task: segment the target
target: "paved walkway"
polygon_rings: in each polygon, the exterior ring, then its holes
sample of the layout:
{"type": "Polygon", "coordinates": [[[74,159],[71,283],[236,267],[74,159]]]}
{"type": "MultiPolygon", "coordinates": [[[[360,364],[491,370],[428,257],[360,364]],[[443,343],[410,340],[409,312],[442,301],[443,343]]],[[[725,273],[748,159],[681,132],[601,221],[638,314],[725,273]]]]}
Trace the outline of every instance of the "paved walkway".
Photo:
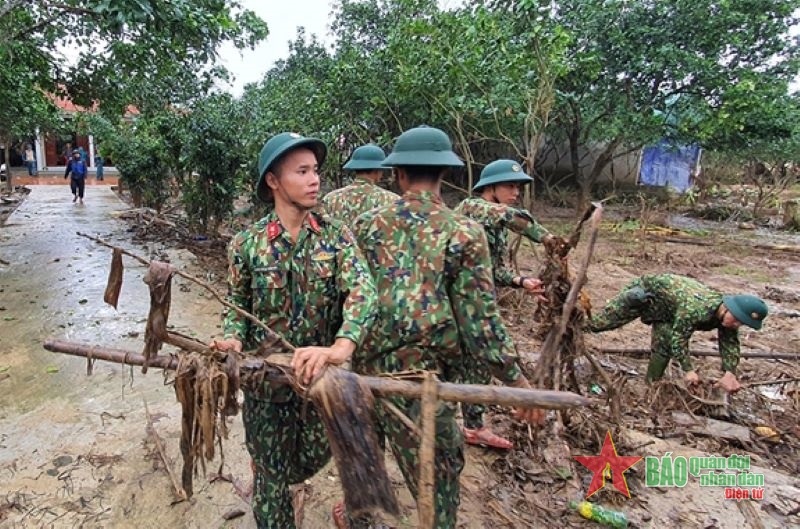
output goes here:
{"type": "MultiPolygon", "coordinates": [[[[146,429],[145,400],[174,467],[180,477],[180,405],[158,369],[141,376],[140,369],[96,361],[93,376],[86,375],[86,362],[80,358],[44,351],[41,343],[50,338],[141,352],[150,296],[142,279],[145,267],[124,256],[125,274],[117,311],[102,301],[112,252],[75,232],[84,232],[147,257],[167,253],[171,261],[182,269],[194,261],[190,253],[148,244],[145,248],[131,244],[127,224],[116,217],[126,206],[107,185],[87,186],[83,205],[73,203],[68,185],[34,185],[25,200],[0,229],[0,258],[10,264],[0,266],[0,497],[17,504],[0,514],[0,527],[137,527],[148,526],[214,528],[223,526],[222,516],[229,508],[248,508],[227,483],[210,484],[205,477],[196,477],[194,501],[172,506],[171,483],[165,471],[150,458],[153,443],[146,429]]],[[[204,341],[217,332],[220,305],[194,285],[175,277],[169,325],[186,334],[196,330],[204,341]]],[[[237,417],[226,445],[226,470],[246,482],[250,474],[241,425],[237,417]]],[[[250,527],[254,520],[248,514],[226,527],[250,527]]]]}

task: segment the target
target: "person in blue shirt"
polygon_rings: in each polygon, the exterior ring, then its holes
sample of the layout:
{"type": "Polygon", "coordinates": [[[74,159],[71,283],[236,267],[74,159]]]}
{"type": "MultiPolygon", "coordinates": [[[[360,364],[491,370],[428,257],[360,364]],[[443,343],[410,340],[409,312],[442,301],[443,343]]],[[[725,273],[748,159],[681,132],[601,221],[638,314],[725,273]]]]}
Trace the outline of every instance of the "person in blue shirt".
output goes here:
{"type": "Polygon", "coordinates": [[[71,175],[70,186],[73,196],[73,203],[80,199],[80,203],[83,204],[84,191],[85,187],[85,181],[87,173],[87,166],[85,162],[82,158],[79,149],[72,150],[72,158],[67,165],[64,177],[65,179],[71,175]]]}

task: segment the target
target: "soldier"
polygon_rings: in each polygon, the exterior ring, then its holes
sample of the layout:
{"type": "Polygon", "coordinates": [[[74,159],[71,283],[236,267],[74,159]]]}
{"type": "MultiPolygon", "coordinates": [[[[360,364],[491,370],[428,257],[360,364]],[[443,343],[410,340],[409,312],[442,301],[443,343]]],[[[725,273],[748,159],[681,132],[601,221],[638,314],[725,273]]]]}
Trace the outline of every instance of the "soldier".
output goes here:
{"type": "Polygon", "coordinates": [[[632,281],[598,313],[588,319],[587,328],[593,332],[602,332],[620,327],[639,317],[643,323],[651,326],[651,356],[646,376],[648,382],[662,378],[671,358],[676,360],[686,374],[685,379],[691,386],[700,382],[698,374],[694,371],[689,353],[690,336],[697,330],[718,330],[718,344],[724,374],[715,385],[731,393],[738,391],[741,387],[736,377],[736,369],[739,361],[740,349],[738,329],[743,324],[758,330],[769,312],[764,300],[752,295],[724,295],[692,278],[672,274],[644,275],[632,281]]]}
{"type": "Polygon", "coordinates": [[[531,177],[522,171],[521,165],[512,160],[501,159],[488,164],[481,173],[478,183],[474,185],[473,190],[478,196],[467,198],[457,206],[456,211],[473,219],[483,226],[490,246],[495,286],[523,288],[533,293],[543,293],[541,282],[537,279],[516,275],[505,263],[508,256],[508,234],[509,230],[519,234],[534,242],[546,245],[564,243],[561,239],[552,235],[532,217],[528,211],[513,206],[518,200],[522,185],[534,181],[531,177]]]}
{"type": "MultiPolygon", "coordinates": [[[[561,239],[552,235],[525,210],[513,207],[519,196],[521,186],[534,180],[522,170],[521,166],[513,160],[500,159],[488,164],[481,173],[478,183],[472,188],[479,196],[467,198],[458,205],[455,211],[469,217],[483,226],[489,245],[492,261],[492,269],[495,287],[523,288],[530,293],[541,294],[544,290],[539,279],[515,274],[506,264],[508,253],[508,235],[509,229],[524,236],[534,242],[548,245],[564,243],[561,239]]],[[[509,440],[497,435],[483,423],[484,405],[463,404],[465,442],[471,444],[484,445],[502,449],[510,449],[514,446],[509,440]]],[[[467,370],[467,381],[471,383],[489,384],[491,377],[485,365],[479,364],[467,370]]]]}
{"type": "Polygon", "coordinates": [[[323,197],[322,204],[327,214],[336,219],[346,223],[352,223],[358,215],[373,208],[391,204],[399,198],[396,194],[377,185],[387,168],[381,165],[385,157],[384,151],[378,146],[373,144],[367,144],[354,150],[350,159],[343,167],[347,170],[355,171],[355,181],[347,186],[330,192],[323,197]]]}
{"type": "MultiPolygon", "coordinates": [[[[497,378],[515,387],[529,388],[528,380],[521,373],[513,346],[499,315],[495,301],[490,257],[485,235],[480,225],[446,208],[440,197],[441,181],[450,168],[464,165],[452,150],[451,142],[445,133],[435,128],[419,127],[402,133],[384,164],[395,168],[398,183],[404,194],[394,204],[365,212],[356,220],[356,237],[373,274],[378,292],[379,320],[352,359],[354,371],[371,375],[421,370],[436,371],[441,381],[458,381],[466,366],[485,361],[497,378]]],[[[443,402],[437,412],[435,526],[440,529],[455,528],[459,500],[459,477],[464,465],[463,438],[455,420],[455,406],[443,402]]],[[[387,439],[412,494],[417,497],[418,461],[418,439],[383,404],[377,403],[378,429],[387,439]]],[[[420,416],[419,401],[396,397],[387,399],[414,422],[420,416]]],[[[539,423],[544,417],[542,410],[517,410],[518,418],[539,423]]],[[[351,522],[352,527],[363,527],[366,521],[351,522]]],[[[346,527],[340,516],[336,520],[339,527],[346,527]]]]}
{"type": "MultiPolygon", "coordinates": [[[[281,133],[266,142],[260,154],[257,194],[263,201],[274,202],[274,211],[233,238],[229,246],[229,301],[252,313],[298,348],[292,361],[296,373],[306,384],[327,364],[340,364],[348,360],[376,318],[374,284],[351,232],[336,221],[327,221],[311,211],[317,204],[320,182],[318,169],[327,154],[324,142],[292,133],[281,133]]],[[[242,415],[246,434],[246,443],[254,465],[253,511],[259,528],[284,529],[295,527],[290,484],[301,483],[314,474],[330,460],[330,449],[322,423],[313,407],[304,408],[304,401],[288,387],[267,383],[246,390],[242,415]]],[[[257,347],[264,337],[263,331],[230,309],[224,316],[224,339],[213,343],[219,350],[238,350],[257,347]]]]}

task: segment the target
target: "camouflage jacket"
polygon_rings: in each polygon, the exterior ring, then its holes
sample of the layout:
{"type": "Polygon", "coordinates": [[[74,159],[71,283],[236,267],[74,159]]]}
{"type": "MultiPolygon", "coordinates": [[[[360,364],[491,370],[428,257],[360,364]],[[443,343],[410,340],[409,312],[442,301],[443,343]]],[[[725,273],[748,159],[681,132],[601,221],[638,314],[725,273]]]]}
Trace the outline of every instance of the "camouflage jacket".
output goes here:
{"type": "Polygon", "coordinates": [[[353,357],[354,370],[371,374],[412,370],[437,370],[441,379],[454,381],[464,375],[465,354],[487,366],[497,378],[509,383],[519,379],[520,373],[513,344],[501,319],[495,301],[490,258],[485,236],[479,225],[447,208],[439,197],[429,192],[411,191],[392,205],[364,213],[356,221],[356,237],[374,276],[378,294],[378,322],[353,357]]]}
{"type": "Polygon", "coordinates": [[[495,286],[514,286],[513,279],[516,274],[507,266],[506,261],[508,257],[508,229],[525,237],[534,242],[541,242],[549,232],[534,219],[526,210],[512,207],[507,205],[490,202],[480,197],[471,197],[464,200],[454,210],[474,220],[483,226],[490,249],[495,286]]]}
{"type": "Polygon", "coordinates": [[[347,224],[351,223],[361,214],[374,208],[389,205],[399,199],[398,195],[360,177],[356,178],[350,185],[332,191],[325,195],[321,201],[323,211],[331,217],[347,224]]]}
{"type": "Polygon", "coordinates": [[[706,331],[717,329],[719,353],[722,359],[722,370],[735,374],[740,359],[740,347],[738,330],[722,327],[717,311],[722,302],[722,294],[692,278],[671,274],[643,275],[639,280],[639,285],[653,297],[642,312],[641,321],[648,324],[660,322],[671,323],[670,356],[678,361],[684,371],[692,371],[692,363],[689,353],[690,338],[695,330],[706,331]]]}
{"type": "MultiPolygon", "coordinates": [[[[238,234],[231,240],[228,250],[228,301],[252,313],[274,331],[282,335],[294,346],[331,345],[336,338],[344,337],[360,345],[376,318],[375,289],[368,269],[349,229],[334,221],[327,221],[313,213],[309,214],[294,243],[273,211],[248,229],[238,234]]],[[[264,339],[263,330],[231,310],[224,312],[223,328],[225,336],[238,338],[246,348],[254,348],[264,339]]]]}

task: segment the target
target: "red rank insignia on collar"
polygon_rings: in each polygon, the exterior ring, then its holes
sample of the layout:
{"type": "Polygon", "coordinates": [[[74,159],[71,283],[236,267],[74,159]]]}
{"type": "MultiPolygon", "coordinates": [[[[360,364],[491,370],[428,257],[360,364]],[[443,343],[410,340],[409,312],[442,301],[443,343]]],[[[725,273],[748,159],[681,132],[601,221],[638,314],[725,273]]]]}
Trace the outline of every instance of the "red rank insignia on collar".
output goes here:
{"type": "Polygon", "coordinates": [[[315,214],[309,213],[307,218],[310,226],[313,231],[317,233],[321,233],[321,228],[317,220],[314,215],[315,214]]]}
{"type": "Polygon", "coordinates": [[[268,223],[267,228],[267,234],[268,240],[272,241],[274,239],[281,233],[282,229],[280,223],[277,221],[273,221],[268,223]]]}

